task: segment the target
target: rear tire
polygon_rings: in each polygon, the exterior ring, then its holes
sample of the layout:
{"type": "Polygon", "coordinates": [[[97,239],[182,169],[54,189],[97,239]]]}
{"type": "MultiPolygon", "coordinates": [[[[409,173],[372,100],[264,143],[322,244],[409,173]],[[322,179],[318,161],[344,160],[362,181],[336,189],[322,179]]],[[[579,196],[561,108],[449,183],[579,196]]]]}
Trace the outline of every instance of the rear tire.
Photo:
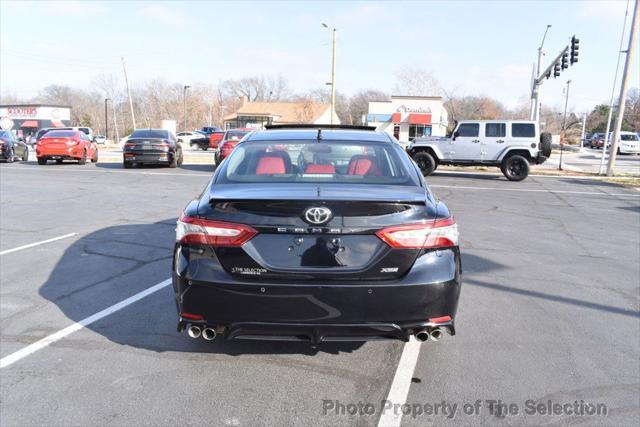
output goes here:
{"type": "Polygon", "coordinates": [[[437,166],[435,161],[433,157],[428,152],[419,152],[414,155],[413,158],[416,163],[420,169],[423,175],[426,176],[431,175],[435,170],[437,166]]]}
{"type": "Polygon", "coordinates": [[[542,153],[542,155],[548,158],[551,156],[552,146],[552,134],[548,132],[543,132],[540,136],[540,150],[542,153]]]}
{"type": "Polygon", "coordinates": [[[87,156],[86,150],[83,150],[83,154],[81,158],[81,159],[78,160],[78,164],[80,165],[84,165],[86,164],[87,156]]]}
{"type": "Polygon", "coordinates": [[[28,146],[26,149],[25,147],[25,151],[24,154],[22,158],[23,161],[26,162],[29,160],[29,151],[28,146]]]}
{"type": "Polygon", "coordinates": [[[56,163],[58,164],[62,164],[63,163],[63,159],[56,159],[56,163]]]}
{"type": "Polygon", "coordinates": [[[46,165],[47,163],[47,159],[43,157],[38,157],[37,160],[38,165],[46,165]]]}
{"type": "Polygon", "coordinates": [[[128,161],[123,161],[123,167],[126,169],[131,169],[133,167],[133,163],[128,161]]]}
{"type": "Polygon", "coordinates": [[[91,160],[91,162],[96,163],[98,162],[98,150],[96,150],[95,153],[94,157],[91,160]]]}
{"type": "Polygon", "coordinates": [[[528,160],[524,157],[520,155],[513,155],[505,159],[501,168],[506,178],[511,181],[522,181],[528,176],[529,172],[529,164],[528,160]]]}
{"type": "Polygon", "coordinates": [[[7,158],[6,157],[6,162],[9,163],[13,163],[15,159],[15,152],[13,148],[11,148],[8,154],[9,154],[7,158]]]}
{"type": "Polygon", "coordinates": [[[176,152],[173,157],[170,163],[169,164],[169,168],[176,168],[178,164],[178,153],[176,152]]]}

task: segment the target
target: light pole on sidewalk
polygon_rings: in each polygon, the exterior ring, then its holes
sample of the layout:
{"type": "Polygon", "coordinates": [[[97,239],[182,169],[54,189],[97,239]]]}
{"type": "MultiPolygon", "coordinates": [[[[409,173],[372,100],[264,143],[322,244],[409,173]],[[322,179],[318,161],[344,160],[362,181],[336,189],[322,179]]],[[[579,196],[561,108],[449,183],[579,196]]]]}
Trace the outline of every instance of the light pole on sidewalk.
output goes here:
{"type": "Polygon", "coordinates": [[[105,127],[105,140],[108,140],[108,111],[107,104],[109,100],[110,102],[110,98],[105,98],[104,101],[104,107],[105,127]]]}
{"type": "Polygon", "coordinates": [[[183,131],[187,132],[187,117],[186,98],[186,93],[188,88],[189,90],[190,86],[186,84],[183,88],[183,119],[184,117],[183,131]]]}
{"type": "MultiPolygon", "coordinates": [[[[333,116],[335,111],[336,91],[335,78],[336,80],[336,28],[332,28],[332,62],[331,87],[331,105],[330,120],[330,124],[333,124],[333,116]]],[[[329,29],[328,25],[322,22],[322,26],[327,29],[329,29]]]]}
{"type": "Polygon", "coordinates": [[[569,89],[571,81],[572,80],[568,80],[566,84],[566,90],[565,103],[563,119],[562,125],[561,136],[560,147],[559,170],[562,170],[562,161],[563,153],[564,139],[566,127],[566,119],[568,103],[569,93],[569,89]]]}

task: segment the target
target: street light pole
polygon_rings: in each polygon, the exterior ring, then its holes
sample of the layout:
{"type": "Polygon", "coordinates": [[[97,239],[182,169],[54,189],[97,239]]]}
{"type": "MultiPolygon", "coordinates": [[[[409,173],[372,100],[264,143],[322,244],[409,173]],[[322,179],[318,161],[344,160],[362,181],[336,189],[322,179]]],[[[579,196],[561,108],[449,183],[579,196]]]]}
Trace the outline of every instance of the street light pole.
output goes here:
{"type": "Polygon", "coordinates": [[[183,116],[184,120],[183,131],[187,132],[187,118],[186,99],[186,92],[190,87],[189,85],[185,85],[183,88],[183,116]]]}
{"type": "MultiPolygon", "coordinates": [[[[330,120],[330,124],[333,125],[334,121],[333,116],[335,111],[336,93],[336,46],[336,28],[332,28],[332,63],[331,86],[331,105],[330,120]]],[[[323,22],[323,27],[329,29],[329,26],[323,22]]]]}
{"type": "Polygon", "coordinates": [[[105,126],[105,140],[108,140],[108,113],[107,104],[110,100],[109,98],[105,98],[104,102],[104,106],[105,126]]]}
{"type": "Polygon", "coordinates": [[[533,88],[533,95],[531,112],[530,116],[531,120],[539,121],[540,108],[539,103],[539,98],[540,86],[535,79],[537,79],[540,74],[542,55],[542,51],[548,30],[553,26],[549,24],[546,27],[541,44],[538,49],[537,71],[534,77],[533,88]]]}
{"type": "Polygon", "coordinates": [[[562,170],[562,161],[563,153],[564,139],[566,127],[566,119],[568,103],[569,94],[569,90],[571,79],[567,81],[564,112],[561,135],[560,148],[559,170],[562,170]]]}

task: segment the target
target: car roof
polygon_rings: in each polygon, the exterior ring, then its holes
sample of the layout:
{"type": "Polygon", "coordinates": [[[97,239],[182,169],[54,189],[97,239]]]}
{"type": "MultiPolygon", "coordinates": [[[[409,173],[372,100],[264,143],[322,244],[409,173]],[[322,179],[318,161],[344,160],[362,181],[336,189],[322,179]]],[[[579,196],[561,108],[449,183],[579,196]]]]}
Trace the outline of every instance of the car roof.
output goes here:
{"type": "MultiPolygon", "coordinates": [[[[357,141],[380,142],[388,143],[392,140],[385,132],[379,131],[353,129],[321,129],[321,136],[323,141],[357,141]]],[[[256,131],[249,136],[247,141],[272,141],[295,140],[318,140],[318,129],[306,128],[300,129],[276,129],[256,131]]]]}
{"type": "Polygon", "coordinates": [[[494,123],[498,122],[511,123],[536,123],[535,121],[523,119],[522,120],[512,119],[504,119],[478,120],[474,120],[471,119],[467,120],[459,120],[458,123],[494,123]]]}

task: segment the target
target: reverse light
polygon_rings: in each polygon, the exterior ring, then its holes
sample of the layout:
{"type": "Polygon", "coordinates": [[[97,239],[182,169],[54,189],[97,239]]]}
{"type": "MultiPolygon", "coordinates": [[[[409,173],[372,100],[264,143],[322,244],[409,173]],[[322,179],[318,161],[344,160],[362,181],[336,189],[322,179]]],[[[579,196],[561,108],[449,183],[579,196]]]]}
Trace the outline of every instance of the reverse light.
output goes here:
{"type": "Polygon", "coordinates": [[[183,244],[205,244],[220,247],[239,247],[259,233],[256,230],[247,225],[223,222],[191,217],[182,215],[177,222],[176,233],[176,240],[183,244]]]}
{"type": "Polygon", "coordinates": [[[447,247],[453,247],[458,245],[458,238],[459,234],[457,226],[453,217],[424,223],[394,226],[383,229],[376,232],[377,236],[392,248],[413,249],[447,247]]]}
{"type": "Polygon", "coordinates": [[[443,317],[432,318],[428,318],[429,322],[434,323],[442,323],[449,322],[452,320],[451,316],[441,316],[443,317]]]}
{"type": "Polygon", "coordinates": [[[201,320],[205,318],[202,315],[189,313],[185,312],[181,312],[183,313],[180,313],[180,317],[190,320],[201,320]]]}

